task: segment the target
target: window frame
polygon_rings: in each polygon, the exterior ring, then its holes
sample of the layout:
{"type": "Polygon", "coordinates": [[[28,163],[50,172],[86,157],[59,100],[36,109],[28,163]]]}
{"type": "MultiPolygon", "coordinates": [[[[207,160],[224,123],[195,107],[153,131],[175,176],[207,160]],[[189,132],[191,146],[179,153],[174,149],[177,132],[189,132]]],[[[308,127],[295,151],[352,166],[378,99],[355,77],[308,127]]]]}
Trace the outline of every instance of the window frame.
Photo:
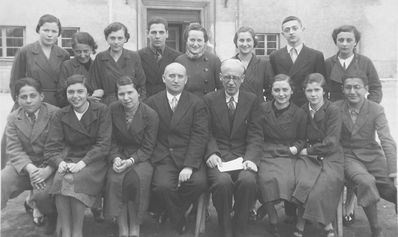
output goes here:
{"type": "Polygon", "coordinates": [[[62,31],[57,41],[57,45],[62,48],[69,52],[70,56],[73,57],[74,57],[74,53],[73,52],[72,47],[63,46],[62,44],[64,39],[69,40],[67,39],[71,40],[71,37],[63,37],[63,33],[68,30],[77,30],[73,33],[80,32],[80,27],[62,27],[62,31]]]}
{"type": "Polygon", "coordinates": [[[254,52],[256,56],[260,56],[267,57],[272,53],[268,54],[268,50],[272,49],[276,49],[273,51],[280,49],[280,33],[256,33],[257,45],[254,49],[254,52]],[[266,44],[270,42],[274,42],[276,43],[276,47],[274,48],[268,48],[266,44]],[[273,41],[269,41],[267,40],[267,36],[275,36],[277,40],[273,41]],[[260,41],[259,38],[260,35],[264,36],[264,41],[260,41]],[[264,47],[258,47],[258,46],[260,42],[262,42],[264,43],[264,47]],[[258,50],[263,50],[264,52],[264,54],[260,54],[256,51],[258,50]]]}
{"type": "MultiPolygon", "coordinates": [[[[0,25],[1,36],[0,38],[1,44],[0,49],[2,53],[2,56],[0,56],[0,59],[4,60],[13,59],[14,59],[19,49],[21,49],[26,43],[26,28],[25,26],[17,25],[0,25]],[[7,29],[9,29],[10,28],[21,28],[22,30],[22,45],[19,47],[8,47],[7,44],[7,29]],[[12,56],[7,55],[7,49],[10,48],[16,48],[18,49],[14,55],[12,56]]],[[[21,38],[19,37],[13,37],[16,38],[21,38]]]]}

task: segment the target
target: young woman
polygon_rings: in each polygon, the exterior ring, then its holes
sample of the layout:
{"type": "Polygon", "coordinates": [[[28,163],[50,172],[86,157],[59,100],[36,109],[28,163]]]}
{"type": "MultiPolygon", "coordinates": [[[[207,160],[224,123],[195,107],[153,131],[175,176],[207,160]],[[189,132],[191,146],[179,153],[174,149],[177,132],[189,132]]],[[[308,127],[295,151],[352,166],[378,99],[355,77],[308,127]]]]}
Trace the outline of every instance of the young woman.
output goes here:
{"type": "Polygon", "coordinates": [[[149,200],[150,186],[152,178],[153,168],[149,160],[152,154],[156,141],[159,121],[157,113],[147,105],[139,101],[139,95],[131,78],[127,76],[123,76],[116,81],[118,101],[111,104],[110,111],[113,125],[112,134],[112,143],[111,150],[108,160],[111,166],[108,171],[106,188],[104,213],[106,218],[117,218],[119,226],[119,236],[139,236],[139,228],[148,205],[149,200]]]}
{"type": "Polygon", "coordinates": [[[275,236],[279,236],[277,211],[274,206],[278,201],[285,200],[290,201],[291,199],[295,184],[295,179],[294,172],[297,156],[305,144],[306,118],[305,112],[290,101],[293,90],[290,77],[283,74],[277,74],[271,84],[271,90],[274,100],[262,104],[263,115],[262,119],[264,138],[264,157],[262,157],[259,168],[259,183],[262,200],[261,200],[265,207],[269,216],[270,226],[270,232],[275,236]]]}
{"type": "Polygon", "coordinates": [[[50,193],[55,195],[56,205],[59,219],[57,225],[58,235],[64,237],[82,237],[82,231],[85,207],[91,207],[94,203],[104,184],[107,169],[105,159],[109,153],[111,141],[111,119],[107,107],[101,103],[93,102],[87,100],[91,90],[87,83],[87,79],[82,75],[73,75],[66,80],[66,92],[68,101],[70,105],[65,107],[57,112],[51,124],[50,131],[50,138],[46,145],[45,153],[45,157],[53,168],[57,170],[52,185],[50,189],[50,193]]]}
{"type": "Polygon", "coordinates": [[[307,129],[306,133],[307,141],[305,148],[299,154],[299,158],[296,163],[295,169],[296,179],[296,186],[293,194],[293,198],[299,204],[295,235],[297,237],[302,237],[306,220],[320,223],[325,226],[326,236],[331,237],[335,236],[332,223],[336,215],[336,211],[343,187],[344,183],[344,156],[342,148],[340,144],[340,136],[342,121],[338,107],[330,102],[325,97],[326,82],[324,76],[318,73],[314,73],[307,76],[304,82],[304,90],[308,103],[302,107],[307,114],[307,129]]]}
{"type": "Polygon", "coordinates": [[[115,22],[107,26],[104,31],[106,41],[110,46],[108,50],[99,53],[93,63],[90,69],[90,84],[94,90],[93,95],[104,103],[108,105],[112,102],[117,100],[116,91],[116,81],[122,76],[129,76],[133,79],[142,100],[146,97],[146,91],[145,86],[146,78],[141,64],[141,60],[137,52],[128,50],[123,47],[130,37],[127,28],[123,23],[115,22]]]}

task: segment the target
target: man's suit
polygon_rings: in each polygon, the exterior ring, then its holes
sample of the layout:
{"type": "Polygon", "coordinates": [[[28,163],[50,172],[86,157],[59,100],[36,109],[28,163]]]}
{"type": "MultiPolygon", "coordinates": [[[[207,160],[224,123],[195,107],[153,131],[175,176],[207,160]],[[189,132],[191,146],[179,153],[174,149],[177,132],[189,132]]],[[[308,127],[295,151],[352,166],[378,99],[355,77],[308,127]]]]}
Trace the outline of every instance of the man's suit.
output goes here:
{"type": "Polygon", "coordinates": [[[158,131],[157,142],[151,160],[154,166],[153,187],[153,192],[158,199],[164,202],[166,209],[173,223],[178,224],[183,219],[183,214],[192,202],[196,200],[207,187],[207,183],[203,158],[209,134],[208,123],[208,114],[207,109],[202,99],[186,91],[182,92],[174,112],[171,110],[165,90],[154,95],[147,100],[147,104],[151,107],[158,113],[160,122],[158,131]],[[178,182],[179,173],[185,167],[191,167],[193,172],[189,180],[180,184],[178,182]]]}
{"type": "Polygon", "coordinates": [[[181,53],[167,46],[166,46],[164,50],[161,58],[158,63],[153,50],[149,47],[144,48],[139,50],[138,52],[140,56],[141,60],[142,67],[144,71],[146,78],[146,88],[147,98],[165,89],[165,86],[163,82],[162,77],[165,67],[169,64],[175,61],[175,60],[181,53]]]}
{"type": "MultiPolygon", "coordinates": [[[[205,158],[208,159],[212,154],[216,154],[221,158],[223,162],[229,161],[239,157],[252,161],[255,163],[262,154],[262,139],[261,127],[256,118],[260,118],[256,114],[259,110],[259,99],[254,94],[244,91],[239,91],[238,102],[231,125],[227,106],[225,90],[220,90],[205,95],[204,99],[208,107],[210,115],[210,138],[208,144],[205,158]]],[[[221,173],[217,167],[207,169],[210,188],[212,193],[213,203],[217,211],[219,222],[223,236],[232,236],[233,227],[236,234],[241,234],[246,229],[249,211],[252,203],[256,200],[257,189],[256,180],[257,175],[253,171],[243,170],[221,173]],[[234,195],[234,223],[232,224],[230,216],[232,208],[232,198],[234,195]]]]}
{"type": "Polygon", "coordinates": [[[306,98],[303,90],[302,89],[302,85],[307,75],[313,73],[320,73],[325,76],[324,56],[323,56],[322,52],[309,48],[304,45],[303,46],[294,64],[287,49],[287,46],[274,52],[270,55],[270,61],[274,74],[274,75],[281,74],[285,74],[291,77],[293,83],[294,89],[294,93],[291,98],[292,102],[301,107],[306,102],[306,98]]]}

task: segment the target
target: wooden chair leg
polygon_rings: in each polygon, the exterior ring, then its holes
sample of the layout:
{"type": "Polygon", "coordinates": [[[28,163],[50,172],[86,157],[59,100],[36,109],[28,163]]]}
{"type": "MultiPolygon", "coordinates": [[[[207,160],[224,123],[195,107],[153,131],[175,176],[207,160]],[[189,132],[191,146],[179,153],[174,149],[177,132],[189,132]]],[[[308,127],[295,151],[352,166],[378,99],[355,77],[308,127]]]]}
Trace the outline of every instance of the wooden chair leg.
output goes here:
{"type": "Polygon", "coordinates": [[[338,205],[337,210],[336,222],[337,226],[336,225],[337,230],[337,234],[339,237],[343,237],[343,219],[342,221],[343,215],[343,204],[344,192],[342,192],[338,205]]]}
{"type": "Polygon", "coordinates": [[[206,209],[207,206],[206,201],[206,193],[202,193],[204,194],[201,194],[198,200],[197,212],[196,216],[195,235],[193,236],[197,237],[201,234],[199,233],[204,233],[205,227],[206,209]]]}

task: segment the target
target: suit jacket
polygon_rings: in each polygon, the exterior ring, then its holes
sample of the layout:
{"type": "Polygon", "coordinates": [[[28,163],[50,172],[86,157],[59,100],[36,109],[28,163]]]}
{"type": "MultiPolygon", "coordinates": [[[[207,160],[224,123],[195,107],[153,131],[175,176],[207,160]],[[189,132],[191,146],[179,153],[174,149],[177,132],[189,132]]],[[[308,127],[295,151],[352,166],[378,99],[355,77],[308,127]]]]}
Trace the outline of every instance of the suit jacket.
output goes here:
{"type": "Polygon", "coordinates": [[[20,107],[9,115],[6,128],[7,145],[6,150],[10,163],[16,170],[20,174],[25,166],[30,163],[39,166],[45,163],[44,155],[43,155],[45,143],[48,137],[50,122],[58,108],[50,104],[43,102],[40,108],[38,116],[34,125],[33,126],[24,111],[22,107],[20,107]]]}
{"type": "Polygon", "coordinates": [[[10,89],[13,100],[15,100],[15,95],[14,86],[16,81],[25,77],[31,77],[41,82],[44,95],[44,101],[54,105],[58,106],[56,95],[61,67],[62,62],[69,59],[69,53],[56,45],[53,46],[49,59],[47,59],[42,50],[39,42],[38,41],[22,47],[16,56],[12,67],[10,81],[10,89]]]}
{"type": "Polygon", "coordinates": [[[376,70],[371,60],[363,55],[358,54],[354,54],[354,58],[346,70],[342,67],[338,59],[338,53],[325,61],[326,74],[326,78],[328,85],[330,94],[329,95],[331,101],[335,101],[339,100],[344,99],[344,95],[342,89],[342,79],[345,73],[356,71],[361,71],[367,75],[368,79],[368,84],[369,92],[368,99],[377,103],[380,103],[382,99],[382,86],[376,70]]]}
{"type": "Polygon", "coordinates": [[[370,162],[376,159],[387,159],[387,166],[389,170],[389,173],[396,173],[397,160],[396,144],[391,135],[386,117],[382,106],[374,102],[367,100],[365,100],[354,125],[348,110],[348,101],[342,100],[335,103],[340,109],[341,114],[343,121],[341,136],[341,143],[345,153],[353,153],[359,161],[370,162]],[[381,145],[375,140],[375,132],[377,132],[381,145]]]}
{"type": "Polygon", "coordinates": [[[285,74],[291,77],[294,87],[294,93],[291,100],[298,106],[302,106],[307,101],[304,93],[302,89],[302,85],[307,75],[313,73],[320,73],[325,76],[324,56],[323,56],[322,52],[309,48],[304,45],[294,64],[291,59],[289,52],[287,50],[287,46],[274,52],[270,56],[270,61],[274,75],[281,74],[285,74]]]}
{"type": "Polygon", "coordinates": [[[259,118],[259,99],[252,93],[240,90],[232,126],[231,126],[228,113],[228,109],[226,101],[225,90],[214,91],[204,96],[204,99],[209,111],[210,117],[210,136],[205,157],[206,159],[211,155],[215,153],[221,157],[223,161],[227,161],[232,160],[238,157],[242,157],[246,160],[250,160],[254,162],[258,161],[262,154],[262,142],[263,138],[261,130],[261,126],[259,118]]]}
{"type": "Polygon", "coordinates": [[[158,63],[154,54],[151,48],[147,47],[139,50],[138,53],[141,59],[142,67],[145,73],[146,79],[146,92],[148,97],[157,93],[165,89],[165,86],[163,82],[162,77],[165,67],[169,64],[175,61],[175,60],[181,53],[167,46],[166,46],[163,52],[161,60],[158,63]]]}
{"type": "Polygon", "coordinates": [[[189,167],[198,169],[202,163],[209,135],[208,122],[209,117],[206,106],[202,99],[186,91],[182,92],[177,106],[173,114],[167,99],[166,91],[164,90],[147,99],[147,104],[153,108],[158,114],[160,120],[157,141],[152,158],[152,163],[156,163],[168,157],[172,158],[178,168],[189,167]]]}

